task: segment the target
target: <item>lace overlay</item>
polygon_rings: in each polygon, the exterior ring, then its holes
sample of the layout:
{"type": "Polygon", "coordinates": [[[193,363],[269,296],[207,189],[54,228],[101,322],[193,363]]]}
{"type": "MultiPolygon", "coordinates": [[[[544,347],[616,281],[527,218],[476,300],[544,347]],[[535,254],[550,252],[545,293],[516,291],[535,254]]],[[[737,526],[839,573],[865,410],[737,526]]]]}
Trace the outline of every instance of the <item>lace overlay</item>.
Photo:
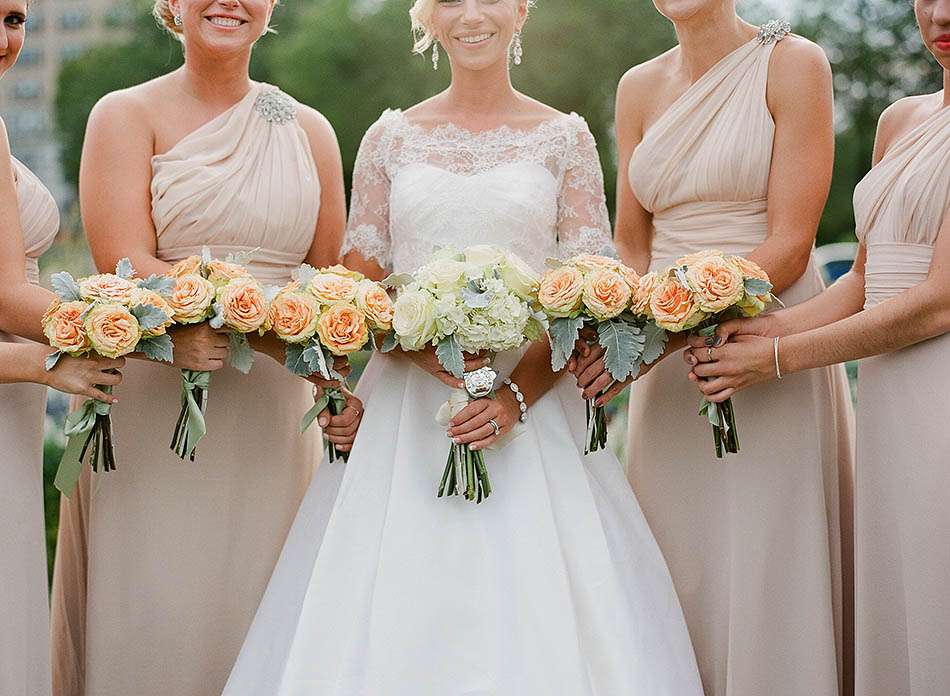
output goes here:
{"type": "Polygon", "coordinates": [[[546,257],[612,250],[601,168],[594,139],[583,119],[574,114],[545,121],[528,131],[504,127],[476,133],[448,123],[431,129],[410,123],[400,111],[386,111],[365,135],[355,165],[349,225],[342,253],[353,251],[399,273],[414,270],[439,246],[490,243],[509,247],[540,271],[546,257]]]}

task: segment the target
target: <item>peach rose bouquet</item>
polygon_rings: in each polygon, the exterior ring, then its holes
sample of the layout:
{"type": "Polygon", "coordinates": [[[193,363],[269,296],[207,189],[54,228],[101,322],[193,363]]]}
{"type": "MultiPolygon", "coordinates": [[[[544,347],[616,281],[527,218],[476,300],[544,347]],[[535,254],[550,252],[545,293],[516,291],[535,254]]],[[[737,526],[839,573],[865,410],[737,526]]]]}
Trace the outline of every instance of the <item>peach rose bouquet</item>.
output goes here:
{"type": "MultiPolygon", "coordinates": [[[[117,265],[115,273],[99,274],[76,280],[67,272],[56,273],[51,278],[52,287],[58,298],[49,307],[42,320],[43,331],[54,351],[46,359],[46,368],[51,371],[63,355],[78,357],[89,354],[115,359],[137,351],[152,360],[172,362],[173,346],[166,330],[174,322],[167,300],[172,286],[160,275],[138,280],[129,259],[123,259],[117,265]]],[[[88,461],[94,471],[112,472],[116,467],[111,424],[111,405],[89,399],[67,417],[65,429],[68,441],[55,478],[55,486],[68,497],[74,489],[84,463],[88,461]]],[[[111,387],[103,385],[102,390],[111,393],[111,387]]]]}
{"type": "MultiPolygon", "coordinates": [[[[577,340],[582,336],[600,344],[605,350],[605,365],[615,380],[622,381],[638,372],[641,365],[652,363],[664,352],[667,338],[666,332],[655,323],[643,298],[642,281],[635,271],[610,257],[584,254],[563,261],[549,260],[547,269],[540,282],[538,300],[549,321],[548,333],[552,352],[552,369],[556,372],[564,368],[574,351],[577,340]]],[[[587,402],[587,436],[585,444],[585,454],[605,448],[607,443],[607,420],[604,406],[596,406],[593,398],[587,402]]]]}
{"type": "MultiPolygon", "coordinates": [[[[766,272],[752,261],[740,256],[727,255],[715,250],[705,250],[679,258],[674,265],[657,274],[649,295],[649,308],[659,326],[671,333],[694,331],[707,338],[711,356],[714,348],[712,344],[720,322],[736,317],[753,317],[764,311],[767,305],[778,300],[772,293],[772,285],[766,272]]],[[[699,415],[705,415],[712,426],[716,454],[720,459],[727,453],[737,453],[740,449],[734,408],[731,399],[717,405],[702,399],[699,415]]]]}
{"type": "MultiPolygon", "coordinates": [[[[254,353],[247,338],[248,334],[261,330],[266,320],[271,298],[276,291],[263,287],[244,266],[251,254],[231,255],[224,261],[212,258],[209,250],[204,248],[201,255],[188,257],[176,263],[166,275],[172,286],[172,293],[168,299],[176,323],[186,325],[208,322],[214,329],[229,329],[229,364],[246,375],[254,362],[254,353]]],[[[181,410],[174,429],[171,448],[182,459],[195,460],[197,445],[207,431],[205,417],[207,407],[211,373],[193,370],[182,370],[181,410]]]]}
{"type": "MultiPolygon", "coordinates": [[[[293,281],[279,291],[270,306],[264,328],[286,344],[286,367],[295,374],[306,377],[319,373],[325,380],[340,380],[341,388],[324,388],[312,408],[304,416],[300,429],[303,433],[324,409],[328,407],[333,415],[339,415],[345,407],[345,378],[333,368],[335,357],[347,357],[369,345],[375,348],[375,335],[390,332],[395,309],[386,289],[380,284],[340,265],[319,269],[304,264],[295,272],[293,281]]],[[[333,462],[339,459],[347,461],[348,453],[339,451],[328,441],[328,461],[333,462]]]]}
{"type": "MultiPolygon", "coordinates": [[[[449,247],[438,250],[427,263],[411,274],[390,276],[384,283],[398,289],[393,320],[393,332],[382,348],[384,352],[398,345],[405,351],[421,350],[434,345],[436,356],[446,371],[465,381],[466,390],[454,390],[436,415],[436,422],[444,426],[473,399],[492,396],[497,375],[490,366],[464,374],[464,353],[494,353],[513,350],[542,337],[548,321],[537,307],[538,274],[521,259],[507,250],[497,246],[475,245],[462,251],[449,247]]],[[[470,449],[467,445],[451,445],[438,493],[438,497],[459,495],[480,504],[492,491],[483,451],[470,449]]],[[[523,431],[519,424],[491,447],[500,448],[523,431]]]]}

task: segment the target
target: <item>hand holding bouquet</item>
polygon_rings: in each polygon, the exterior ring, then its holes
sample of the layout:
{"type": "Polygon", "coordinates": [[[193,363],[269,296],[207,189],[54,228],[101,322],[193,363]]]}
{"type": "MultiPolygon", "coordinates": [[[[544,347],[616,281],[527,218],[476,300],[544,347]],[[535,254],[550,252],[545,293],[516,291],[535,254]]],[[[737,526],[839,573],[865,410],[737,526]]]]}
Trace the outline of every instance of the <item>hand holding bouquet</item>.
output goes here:
{"type": "MultiPolygon", "coordinates": [[[[761,313],[769,303],[778,301],[772,293],[772,285],[767,274],[755,263],[742,257],[726,255],[718,251],[703,251],[678,259],[673,266],[657,274],[651,282],[655,285],[650,297],[650,307],[659,326],[673,333],[694,330],[707,338],[708,352],[712,353],[714,339],[718,325],[725,320],[740,317],[754,317],[761,313]]],[[[740,448],[733,405],[730,398],[719,405],[702,398],[700,414],[706,416],[712,426],[717,457],[722,457],[724,453],[738,453],[740,448]]]]}
{"type": "MultiPolygon", "coordinates": [[[[326,380],[338,380],[345,386],[345,378],[333,369],[334,357],[346,357],[370,344],[375,345],[374,332],[389,332],[392,326],[393,305],[384,287],[360,274],[338,265],[318,270],[304,264],[296,273],[294,281],[280,290],[272,302],[264,328],[286,343],[286,366],[293,373],[304,377],[319,374],[326,380]]],[[[321,411],[328,408],[333,415],[341,414],[346,404],[342,388],[324,388],[320,397],[303,419],[300,430],[304,432],[321,411]]],[[[329,461],[348,460],[348,453],[339,450],[331,443],[327,442],[329,461]]]]}
{"type": "MultiPolygon", "coordinates": [[[[538,300],[549,321],[548,333],[552,351],[552,368],[556,372],[564,368],[574,351],[576,342],[585,328],[595,333],[597,342],[603,347],[605,367],[615,381],[621,382],[638,372],[642,364],[650,364],[663,353],[667,339],[666,332],[653,321],[636,272],[611,257],[584,254],[562,262],[549,260],[550,268],[541,279],[538,300]]],[[[607,441],[607,421],[604,406],[595,406],[595,398],[587,401],[587,436],[585,444],[585,454],[605,448],[607,441]]]]}
{"type": "MultiPolygon", "coordinates": [[[[173,345],[165,330],[172,324],[172,312],[167,300],[172,285],[162,276],[152,276],[144,280],[134,280],[134,269],[127,258],[118,263],[115,274],[99,274],[76,281],[69,273],[55,273],[50,280],[58,298],[48,309],[42,320],[44,333],[55,351],[47,357],[46,368],[52,370],[62,355],[78,357],[92,353],[102,357],[115,359],[136,352],[142,352],[148,359],[171,362],[173,358],[173,345]]],[[[111,405],[88,398],[80,409],[69,414],[66,421],[67,446],[60,463],[55,480],[56,487],[67,496],[71,495],[87,457],[94,471],[112,471],[116,469],[111,424],[111,405]]],[[[101,390],[111,394],[111,386],[104,385],[101,390]]]]}
{"type": "MultiPolygon", "coordinates": [[[[520,348],[524,343],[541,337],[547,324],[544,315],[533,308],[537,300],[538,276],[524,261],[506,250],[492,246],[471,246],[463,252],[450,248],[440,249],[429,262],[410,275],[392,276],[384,282],[398,289],[393,321],[394,333],[382,350],[392,349],[397,344],[405,351],[418,351],[434,345],[437,358],[446,371],[465,381],[466,391],[455,390],[437,414],[436,421],[445,427],[473,399],[492,396],[496,373],[489,366],[465,374],[465,353],[496,353],[520,348]]],[[[451,446],[437,495],[461,495],[470,501],[481,502],[491,494],[492,490],[483,452],[463,444],[451,446]]],[[[503,446],[521,431],[516,428],[494,447],[503,446]]]]}

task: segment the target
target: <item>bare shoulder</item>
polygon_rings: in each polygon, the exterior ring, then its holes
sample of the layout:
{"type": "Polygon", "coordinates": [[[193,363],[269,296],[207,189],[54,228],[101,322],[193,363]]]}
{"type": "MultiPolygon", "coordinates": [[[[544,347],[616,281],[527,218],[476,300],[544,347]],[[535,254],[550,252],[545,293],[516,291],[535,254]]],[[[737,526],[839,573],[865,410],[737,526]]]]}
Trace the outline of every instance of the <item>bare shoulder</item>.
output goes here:
{"type": "Polygon", "coordinates": [[[902,98],[893,103],[882,112],[878,122],[875,151],[877,155],[882,155],[895,140],[921,123],[937,108],[942,105],[942,92],[931,94],[915,95],[902,98]]]}
{"type": "Polygon", "coordinates": [[[163,76],[151,81],[109,93],[100,99],[92,109],[89,119],[89,128],[136,128],[151,127],[151,120],[157,109],[166,104],[174,95],[170,92],[167,77],[163,76]]]}
{"type": "Polygon", "coordinates": [[[621,78],[618,87],[618,100],[639,100],[656,92],[661,80],[668,77],[670,73],[674,68],[680,50],[677,46],[649,60],[628,69],[621,78]]]}
{"type": "Polygon", "coordinates": [[[823,86],[830,85],[832,77],[831,65],[822,47],[812,41],[797,35],[792,34],[777,43],[771,55],[769,67],[769,88],[792,92],[805,86],[823,86]]]}
{"type": "Polygon", "coordinates": [[[335,131],[328,119],[321,113],[310,106],[299,104],[297,110],[297,120],[309,138],[312,147],[330,145],[338,148],[335,131]]]}

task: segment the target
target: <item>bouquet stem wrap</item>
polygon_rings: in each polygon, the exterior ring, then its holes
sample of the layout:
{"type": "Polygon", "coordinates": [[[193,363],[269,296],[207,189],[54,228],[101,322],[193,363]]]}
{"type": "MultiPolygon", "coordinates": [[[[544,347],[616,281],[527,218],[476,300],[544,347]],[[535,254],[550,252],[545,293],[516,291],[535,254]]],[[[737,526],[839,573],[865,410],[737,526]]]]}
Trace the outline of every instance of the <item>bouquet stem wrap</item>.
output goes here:
{"type": "MultiPolygon", "coordinates": [[[[346,407],[346,399],[342,390],[338,388],[327,388],[322,390],[321,396],[317,398],[314,405],[305,415],[301,423],[300,432],[305,432],[321,412],[327,408],[333,417],[340,415],[346,407]]],[[[340,460],[346,463],[349,457],[349,452],[339,451],[334,444],[324,437],[327,453],[327,458],[330,463],[340,460]]],[[[346,387],[345,381],[342,387],[346,387]]]]}
{"type": "MultiPolygon", "coordinates": [[[[700,405],[700,415],[705,415],[712,426],[715,450],[717,458],[723,458],[725,453],[735,454],[741,451],[736,423],[734,406],[731,398],[719,404],[710,402],[703,398],[700,405]]],[[[706,337],[715,336],[719,325],[713,324],[698,330],[699,335],[706,337]]]]}
{"type": "MultiPolygon", "coordinates": [[[[84,462],[88,460],[94,471],[112,471],[116,469],[114,449],[112,437],[111,405],[92,399],[87,399],[81,408],[70,413],[66,418],[65,433],[68,438],[67,445],[60,461],[54,483],[55,487],[69,498],[72,494],[79,479],[84,462]]],[[[102,391],[112,394],[112,386],[100,386],[102,391]]]]}
{"type": "Polygon", "coordinates": [[[183,460],[187,457],[193,462],[195,457],[197,445],[207,432],[205,417],[211,373],[206,371],[182,370],[182,392],[181,397],[182,407],[175,428],[171,444],[173,451],[183,460]]]}
{"type": "Polygon", "coordinates": [[[585,455],[607,448],[608,433],[606,411],[605,406],[596,406],[596,398],[586,400],[587,434],[585,451],[585,455]]]}

